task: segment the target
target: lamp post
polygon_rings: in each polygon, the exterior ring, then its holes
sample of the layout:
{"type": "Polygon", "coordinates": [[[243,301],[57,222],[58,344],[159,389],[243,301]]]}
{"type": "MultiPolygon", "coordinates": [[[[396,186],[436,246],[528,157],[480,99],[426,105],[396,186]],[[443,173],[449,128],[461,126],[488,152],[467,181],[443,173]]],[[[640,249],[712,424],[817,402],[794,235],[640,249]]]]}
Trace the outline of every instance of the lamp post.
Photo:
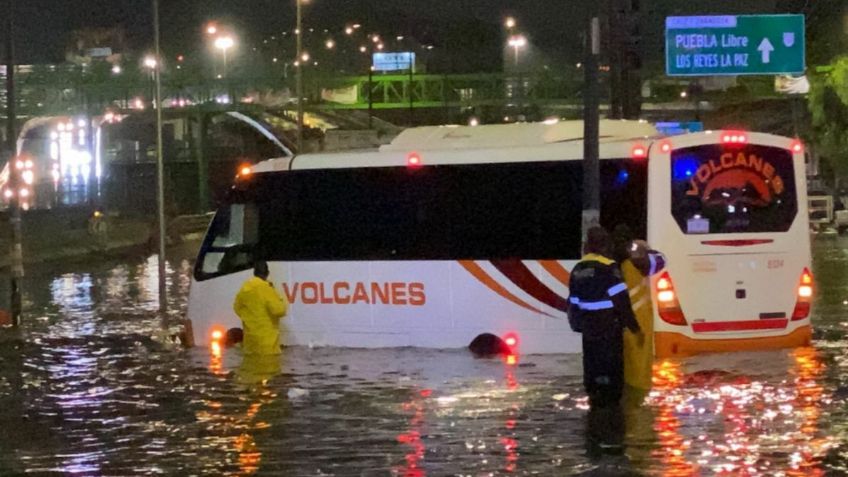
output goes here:
{"type": "Polygon", "coordinates": [[[146,63],[152,65],[155,85],[156,131],[157,171],[157,197],[159,240],[158,259],[159,307],[160,313],[164,316],[167,310],[167,293],[165,239],[164,180],[163,135],[161,85],[161,60],[159,15],[158,0],[153,0],[154,24],[154,42],[155,56],[152,62],[146,63]]]}
{"type": "Polygon", "coordinates": [[[587,23],[586,36],[587,40],[584,76],[584,113],[583,190],[582,235],[585,243],[588,229],[599,224],[600,214],[599,130],[598,60],[600,53],[600,25],[598,16],[591,15],[587,23]]]}
{"type": "Polygon", "coordinates": [[[14,0],[7,0],[6,29],[6,79],[7,137],[9,153],[7,165],[9,173],[9,181],[12,192],[10,207],[10,219],[12,231],[12,242],[11,251],[12,265],[10,286],[11,290],[11,301],[10,306],[12,325],[17,327],[21,324],[22,304],[21,283],[24,275],[22,245],[20,190],[19,183],[20,172],[16,166],[17,158],[17,139],[15,82],[14,37],[14,0]]]}
{"type": "Polygon", "coordinates": [[[304,0],[296,0],[296,56],[297,60],[296,69],[296,84],[297,106],[297,150],[298,154],[303,153],[303,122],[304,118],[303,97],[303,87],[302,34],[302,7],[304,0]]]}

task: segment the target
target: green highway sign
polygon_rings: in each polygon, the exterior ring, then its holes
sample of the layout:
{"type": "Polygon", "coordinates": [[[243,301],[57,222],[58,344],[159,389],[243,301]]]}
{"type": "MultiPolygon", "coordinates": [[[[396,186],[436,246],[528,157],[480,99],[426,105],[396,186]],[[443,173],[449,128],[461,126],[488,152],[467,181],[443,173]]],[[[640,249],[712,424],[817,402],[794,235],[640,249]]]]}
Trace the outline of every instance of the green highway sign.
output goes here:
{"type": "Polygon", "coordinates": [[[738,16],[702,16],[670,17],[666,18],[666,73],[670,76],[758,75],[779,74],[799,74],[805,71],[805,23],[803,15],[742,15],[738,16]]]}

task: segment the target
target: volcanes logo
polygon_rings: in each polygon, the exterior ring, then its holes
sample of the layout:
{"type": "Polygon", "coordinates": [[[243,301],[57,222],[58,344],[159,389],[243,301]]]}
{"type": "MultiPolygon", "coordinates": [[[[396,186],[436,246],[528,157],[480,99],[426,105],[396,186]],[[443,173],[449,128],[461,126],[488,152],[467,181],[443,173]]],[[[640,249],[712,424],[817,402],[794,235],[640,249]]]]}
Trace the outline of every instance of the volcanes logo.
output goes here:
{"type": "Polygon", "coordinates": [[[416,282],[411,283],[401,282],[356,282],[352,283],[341,281],[332,283],[314,282],[296,282],[290,285],[286,283],[282,284],[283,291],[288,299],[289,303],[301,303],[307,305],[326,304],[330,305],[367,304],[378,304],[398,306],[422,306],[426,304],[425,284],[416,282]]]}
{"type": "Polygon", "coordinates": [[[785,191],[784,179],[776,172],[775,167],[763,158],[753,154],[726,152],[717,159],[711,159],[698,167],[690,182],[690,186],[686,193],[689,196],[700,197],[704,204],[713,205],[725,205],[746,204],[758,207],[765,207],[785,191]]]}

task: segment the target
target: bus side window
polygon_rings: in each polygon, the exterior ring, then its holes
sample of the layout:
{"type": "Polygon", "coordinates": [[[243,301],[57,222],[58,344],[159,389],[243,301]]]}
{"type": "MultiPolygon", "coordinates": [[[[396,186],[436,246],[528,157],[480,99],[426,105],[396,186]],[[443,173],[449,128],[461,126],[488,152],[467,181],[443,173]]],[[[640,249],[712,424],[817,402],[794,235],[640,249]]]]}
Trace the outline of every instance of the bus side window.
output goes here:
{"type": "Polygon", "coordinates": [[[200,270],[204,276],[227,274],[247,269],[252,266],[254,250],[258,237],[258,218],[255,206],[251,204],[233,204],[227,207],[222,207],[217,213],[210,228],[209,237],[200,258],[201,262],[200,270]]]}

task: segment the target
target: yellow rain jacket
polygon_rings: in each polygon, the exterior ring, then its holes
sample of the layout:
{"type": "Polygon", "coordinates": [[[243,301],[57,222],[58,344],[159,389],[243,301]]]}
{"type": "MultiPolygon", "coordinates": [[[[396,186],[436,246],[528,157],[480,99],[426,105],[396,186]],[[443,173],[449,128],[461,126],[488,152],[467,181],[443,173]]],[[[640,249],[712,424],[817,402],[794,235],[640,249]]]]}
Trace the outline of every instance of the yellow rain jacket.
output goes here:
{"type": "Polygon", "coordinates": [[[236,296],[233,308],[242,321],[244,330],[244,339],[242,348],[245,355],[267,355],[280,354],[280,320],[286,313],[288,306],[286,299],[279,294],[268,281],[254,276],[245,282],[236,296]]]}
{"type": "Polygon", "coordinates": [[[643,275],[630,260],[625,260],[621,265],[622,277],[629,291],[633,312],[642,332],[640,336],[628,330],[624,330],[624,377],[626,385],[645,391],[650,390],[652,385],[653,345],[653,337],[654,333],[652,304],[650,290],[649,278],[643,275]]]}

